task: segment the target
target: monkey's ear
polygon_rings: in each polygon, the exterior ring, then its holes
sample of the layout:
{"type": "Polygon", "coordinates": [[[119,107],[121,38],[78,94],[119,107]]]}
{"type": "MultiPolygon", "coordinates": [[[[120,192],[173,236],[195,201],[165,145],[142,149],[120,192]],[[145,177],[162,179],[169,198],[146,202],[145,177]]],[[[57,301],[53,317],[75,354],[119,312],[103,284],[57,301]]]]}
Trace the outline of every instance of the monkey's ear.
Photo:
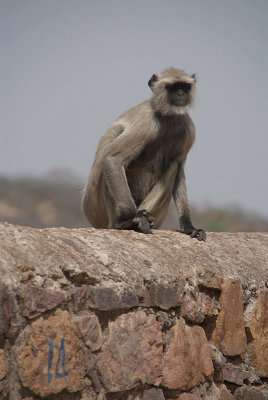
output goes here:
{"type": "Polygon", "coordinates": [[[196,73],[195,73],[191,75],[191,79],[192,77],[193,79],[196,84],[197,80],[196,73]]]}
{"type": "Polygon", "coordinates": [[[152,89],[154,84],[158,79],[158,78],[154,73],[148,82],[149,87],[152,89]]]}

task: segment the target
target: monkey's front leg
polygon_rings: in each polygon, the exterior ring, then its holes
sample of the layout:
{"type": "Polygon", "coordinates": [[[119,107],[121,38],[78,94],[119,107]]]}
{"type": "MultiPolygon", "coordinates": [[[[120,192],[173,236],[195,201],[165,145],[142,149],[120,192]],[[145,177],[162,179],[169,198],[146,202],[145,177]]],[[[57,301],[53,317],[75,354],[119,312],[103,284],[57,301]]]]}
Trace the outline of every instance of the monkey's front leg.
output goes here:
{"type": "Polygon", "coordinates": [[[180,232],[187,234],[191,236],[191,238],[196,238],[200,241],[206,241],[206,233],[203,229],[199,229],[195,228],[192,224],[190,215],[186,212],[179,217],[179,220],[181,229],[177,230],[180,232]]]}
{"type": "Polygon", "coordinates": [[[103,163],[104,180],[112,202],[109,206],[111,208],[110,213],[111,217],[109,222],[109,226],[115,229],[132,229],[139,232],[147,234],[153,233],[151,230],[154,224],[154,220],[151,214],[144,209],[142,210],[137,210],[129,188],[125,173],[125,170],[122,161],[119,157],[114,157],[110,156],[105,159],[103,163]]]}
{"type": "Polygon", "coordinates": [[[193,238],[197,238],[200,241],[206,241],[206,232],[202,229],[198,229],[193,226],[191,219],[190,212],[190,208],[188,202],[186,184],[183,166],[180,166],[178,171],[173,190],[173,195],[176,207],[180,215],[179,221],[180,223],[180,228],[179,232],[182,232],[189,235],[193,238]]]}

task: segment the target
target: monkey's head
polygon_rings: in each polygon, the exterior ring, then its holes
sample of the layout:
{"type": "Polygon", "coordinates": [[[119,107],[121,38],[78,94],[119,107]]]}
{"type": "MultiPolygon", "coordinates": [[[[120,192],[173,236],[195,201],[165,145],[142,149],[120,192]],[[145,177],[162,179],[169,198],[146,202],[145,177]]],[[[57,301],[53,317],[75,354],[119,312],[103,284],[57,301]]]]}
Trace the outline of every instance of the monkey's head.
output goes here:
{"type": "Polygon", "coordinates": [[[154,110],[162,115],[184,114],[193,103],[196,89],[196,79],[195,75],[190,76],[183,71],[173,68],[168,68],[162,72],[159,76],[153,75],[149,81],[148,84],[153,93],[152,102],[154,110]]]}

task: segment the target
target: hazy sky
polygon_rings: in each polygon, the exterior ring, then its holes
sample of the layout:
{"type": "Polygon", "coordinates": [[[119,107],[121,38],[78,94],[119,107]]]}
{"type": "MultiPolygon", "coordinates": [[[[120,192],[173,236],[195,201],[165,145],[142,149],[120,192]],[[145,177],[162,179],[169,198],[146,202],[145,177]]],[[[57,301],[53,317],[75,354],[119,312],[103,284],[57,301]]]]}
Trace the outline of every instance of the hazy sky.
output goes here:
{"type": "Polygon", "coordinates": [[[190,203],[201,205],[235,205],[268,216],[268,190],[267,183],[268,161],[268,119],[267,84],[268,0],[111,0],[1,0],[1,117],[0,148],[0,174],[17,175],[41,175],[54,168],[67,168],[77,173],[83,180],[87,179],[99,139],[112,121],[128,108],[144,100],[150,93],[147,83],[152,74],[172,65],[198,75],[199,83],[196,105],[190,113],[196,125],[197,137],[195,144],[188,157],[186,171],[190,203]]]}

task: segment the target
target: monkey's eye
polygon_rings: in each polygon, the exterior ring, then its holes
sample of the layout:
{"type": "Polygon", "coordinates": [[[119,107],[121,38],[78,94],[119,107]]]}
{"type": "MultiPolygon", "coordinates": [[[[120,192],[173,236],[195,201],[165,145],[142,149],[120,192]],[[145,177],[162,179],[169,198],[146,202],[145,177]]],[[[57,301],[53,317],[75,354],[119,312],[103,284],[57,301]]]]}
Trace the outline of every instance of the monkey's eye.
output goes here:
{"type": "Polygon", "coordinates": [[[191,89],[191,84],[187,83],[182,83],[181,86],[182,86],[181,88],[184,92],[188,93],[191,89]]]}
{"type": "Polygon", "coordinates": [[[185,92],[186,93],[188,93],[191,89],[191,84],[184,82],[179,82],[175,84],[175,87],[177,91],[181,90],[185,92]]]}
{"type": "Polygon", "coordinates": [[[166,88],[169,92],[173,92],[182,91],[186,93],[188,93],[191,89],[191,84],[186,82],[177,82],[173,84],[168,84],[167,83],[166,88]]]}

